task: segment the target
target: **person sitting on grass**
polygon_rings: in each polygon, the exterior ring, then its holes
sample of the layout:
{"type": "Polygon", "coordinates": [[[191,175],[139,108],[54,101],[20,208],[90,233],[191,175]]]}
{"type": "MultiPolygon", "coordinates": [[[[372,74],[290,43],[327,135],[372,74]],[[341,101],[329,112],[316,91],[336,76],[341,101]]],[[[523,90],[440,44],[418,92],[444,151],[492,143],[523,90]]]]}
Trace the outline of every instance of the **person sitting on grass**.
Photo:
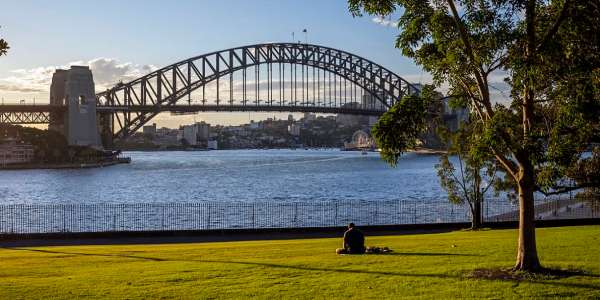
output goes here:
{"type": "Polygon", "coordinates": [[[365,240],[364,234],[360,230],[356,228],[354,223],[350,223],[348,226],[348,230],[344,233],[343,242],[343,247],[336,250],[336,254],[364,254],[366,249],[364,244],[365,240]]]}

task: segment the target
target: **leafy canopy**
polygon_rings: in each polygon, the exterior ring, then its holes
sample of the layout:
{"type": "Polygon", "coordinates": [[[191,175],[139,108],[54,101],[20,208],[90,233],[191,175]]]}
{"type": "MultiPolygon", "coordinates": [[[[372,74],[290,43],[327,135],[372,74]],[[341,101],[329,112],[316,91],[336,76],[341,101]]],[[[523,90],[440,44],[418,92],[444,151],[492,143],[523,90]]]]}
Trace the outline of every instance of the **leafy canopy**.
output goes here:
{"type": "Polygon", "coordinates": [[[9,48],[8,44],[4,39],[0,38],[0,56],[6,55],[9,48]]]}
{"type": "Polygon", "coordinates": [[[372,133],[379,145],[385,145],[380,152],[382,158],[393,166],[396,166],[398,160],[403,152],[416,146],[420,134],[427,128],[428,116],[428,108],[431,107],[435,92],[432,86],[427,86],[422,90],[420,95],[408,95],[404,97],[395,105],[381,117],[372,129],[372,133]]]}
{"type": "MultiPolygon", "coordinates": [[[[396,40],[397,47],[432,76],[435,85],[447,84],[456,102],[469,108],[481,128],[481,134],[474,141],[473,155],[483,157],[492,153],[508,175],[508,179],[516,182],[526,177],[531,179],[536,189],[546,193],[557,193],[567,191],[569,187],[562,185],[562,181],[576,165],[581,163],[590,143],[600,141],[600,1],[571,1],[567,0],[545,1],[505,0],[430,0],[349,0],[349,8],[354,15],[368,14],[389,15],[397,11],[401,14],[398,21],[400,32],[396,40]],[[509,92],[500,97],[491,97],[497,78],[502,78],[509,92]]],[[[382,119],[383,126],[376,127],[375,136],[384,158],[394,164],[399,157],[398,152],[411,145],[415,132],[400,132],[412,126],[407,123],[411,117],[402,116],[401,110],[408,106],[403,100],[382,119]],[[387,129],[395,130],[387,133],[378,132],[387,129]]],[[[578,167],[591,172],[582,178],[600,177],[600,169],[578,167]]],[[[420,130],[422,123],[416,122],[413,129],[420,130]]],[[[579,180],[579,186],[595,184],[579,180]]],[[[410,102],[419,102],[412,95],[410,102]]],[[[415,103],[413,108],[424,108],[415,103]]]]}

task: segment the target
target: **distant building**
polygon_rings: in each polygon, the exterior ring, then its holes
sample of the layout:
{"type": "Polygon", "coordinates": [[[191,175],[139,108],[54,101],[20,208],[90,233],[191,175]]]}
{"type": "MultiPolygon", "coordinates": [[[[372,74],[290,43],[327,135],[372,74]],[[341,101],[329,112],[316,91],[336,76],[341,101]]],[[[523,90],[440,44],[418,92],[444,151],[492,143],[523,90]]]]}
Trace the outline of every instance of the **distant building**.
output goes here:
{"type": "Polygon", "coordinates": [[[21,144],[17,143],[14,139],[8,139],[0,142],[0,165],[5,166],[11,164],[18,164],[27,163],[31,162],[34,158],[34,149],[32,145],[28,144],[21,144]]]}
{"type": "Polygon", "coordinates": [[[288,125],[288,133],[292,135],[293,136],[299,136],[300,134],[300,130],[301,126],[297,124],[293,123],[293,124],[288,125]]]}
{"type": "MultiPolygon", "coordinates": [[[[346,114],[337,114],[336,119],[336,123],[342,126],[355,126],[363,124],[365,124],[367,121],[365,116],[346,114]]],[[[341,106],[341,108],[346,109],[359,109],[361,104],[357,102],[349,102],[351,103],[346,103],[341,106]]]]}
{"type": "Polygon", "coordinates": [[[444,101],[443,112],[443,116],[444,122],[446,126],[449,130],[453,132],[459,129],[461,123],[467,122],[469,118],[469,110],[466,108],[454,108],[450,107],[450,97],[444,101]]]}
{"type": "Polygon", "coordinates": [[[197,126],[198,130],[198,140],[205,141],[209,139],[210,128],[210,124],[209,124],[205,122],[201,122],[194,124],[197,126]]]}
{"type": "Polygon", "coordinates": [[[308,113],[304,113],[304,116],[303,121],[306,122],[310,122],[316,120],[316,115],[312,113],[306,112],[308,113]]]}
{"type": "Polygon", "coordinates": [[[251,120],[250,124],[249,125],[250,129],[259,129],[260,125],[258,122],[254,122],[254,120],[251,120]]]}
{"type": "Polygon", "coordinates": [[[143,134],[146,135],[155,136],[157,131],[157,127],[155,123],[154,124],[145,126],[143,126],[143,134]]]}
{"type": "Polygon", "coordinates": [[[180,134],[178,136],[178,140],[184,140],[190,145],[195,146],[205,142],[209,139],[210,128],[210,124],[204,122],[200,122],[191,125],[187,125],[181,126],[180,130],[180,134]]]}

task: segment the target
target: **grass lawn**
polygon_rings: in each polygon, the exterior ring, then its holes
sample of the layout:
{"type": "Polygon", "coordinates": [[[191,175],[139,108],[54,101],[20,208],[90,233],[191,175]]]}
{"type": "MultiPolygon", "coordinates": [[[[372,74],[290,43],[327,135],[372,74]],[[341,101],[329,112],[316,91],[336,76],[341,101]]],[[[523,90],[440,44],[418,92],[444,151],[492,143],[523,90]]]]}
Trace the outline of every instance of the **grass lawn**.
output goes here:
{"type": "Polygon", "coordinates": [[[388,246],[395,250],[395,254],[350,256],[338,256],[334,252],[341,239],[320,239],[184,244],[94,246],[72,246],[25,248],[0,248],[0,299],[61,299],[84,298],[147,299],[261,298],[326,299],[373,299],[410,297],[443,299],[454,298],[483,298],[564,297],[600,299],[600,226],[538,228],[538,252],[545,267],[580,269],[586,274],[564,278],[540,277],[520,281],[504,280],[472,279],[467,276],[473,269],[511,267],[514,260],[517,234],[515,230],[464,231],[436,234],[372,237],[367,237],[367,245],[388,246]]]}

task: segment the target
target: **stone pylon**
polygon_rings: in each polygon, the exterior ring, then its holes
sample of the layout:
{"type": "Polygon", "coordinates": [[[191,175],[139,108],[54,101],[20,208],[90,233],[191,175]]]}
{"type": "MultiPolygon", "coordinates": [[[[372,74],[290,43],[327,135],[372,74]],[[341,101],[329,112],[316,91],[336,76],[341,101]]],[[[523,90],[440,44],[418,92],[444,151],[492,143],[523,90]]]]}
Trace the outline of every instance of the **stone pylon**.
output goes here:
{"type": "Polygon", "coordinates": [[[54,105],[65,105],[68,107],[67,112],[64,116],[51,117],[49,129],[61,132],[67,138],[69,145],[86,146],[102,149],[102,145],[97,124],[96,105],[95,87],[91,70],[86,66],[73,66],[68,70],[56,70],[53,75],[50,93],[50,103],[54,105]]]}

